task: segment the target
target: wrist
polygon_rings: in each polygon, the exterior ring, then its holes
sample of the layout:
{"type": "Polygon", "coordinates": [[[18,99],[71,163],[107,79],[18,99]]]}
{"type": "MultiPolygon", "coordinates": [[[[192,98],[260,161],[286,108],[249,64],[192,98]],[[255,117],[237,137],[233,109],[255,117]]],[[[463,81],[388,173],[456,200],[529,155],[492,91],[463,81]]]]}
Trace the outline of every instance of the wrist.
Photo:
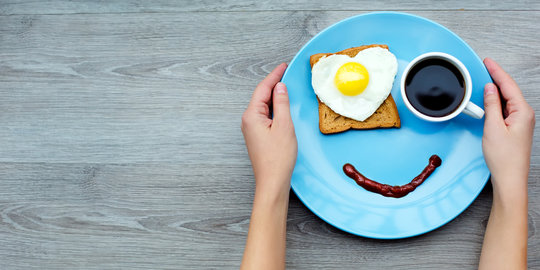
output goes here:
{"type": "Polygon", "coordinates": [[[290,184],[285,186],[280,187],[271,185],[257,185],[255,189],[254,202],[261,203],[267,205],[277,206],[278,205],[288,204],[289,195],[290,191],[290,184]]]}
{"type": "Polygon", "coordinates": [[[493,192],[493,207],[495,207],[500,211],[516,214],[523,211],[527,212],[528,199],[527,184],[527,177],[509,177],[505,178],[498,176],[492,176],[493,192]]]}
{"type": "Polygon", "coordinates": [[[256,187],[255,188],[255,196],[268,199],[281,199],[285,197],[288,198],[290,189],[291,176],[290,174],[266,173],[256,173],[255,176],[256,187]]]}

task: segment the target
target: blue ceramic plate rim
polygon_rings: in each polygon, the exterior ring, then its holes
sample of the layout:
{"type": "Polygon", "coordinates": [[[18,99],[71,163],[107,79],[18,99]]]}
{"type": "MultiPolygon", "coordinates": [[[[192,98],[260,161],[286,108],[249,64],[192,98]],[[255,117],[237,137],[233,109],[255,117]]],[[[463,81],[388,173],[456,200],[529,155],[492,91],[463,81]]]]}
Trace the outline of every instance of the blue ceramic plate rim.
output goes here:
{"type": "MultiPolygon", "coordinates": [[[[362,228],[353,228],[336,223],[332,216],[320,210],[318,206],[313,205],[309,200],[304,197],[303,192],[296,184],[298,177],[294,172],[291,184],[293,190],[298,197],[312,212],[325,221],[333,226],[349,233],[365,237],[380,239],[397,239],[411,237],[426,233],[436,229],[451,221],[468,208],[481,192],[489,178],[490,174],[482,158],[482,163],[479,170],[482,172],[481,183],[474,191],[469,193],[468,200],[460,210],[442,218],[436,225],[425,226],[416,231],[408,232],[395,232],[389,231],[375,232],[363,230],[362,228]]],[[[445,27],[431,20],[415,15],[399,12],[373,12],[349,17],[330,26],[316,35],[302,47],[292,60],[283,77],[283,82],[289,85],[289,80],[294,80],[294,78],[289,78],[289,75],[296,64],[305,64],[298,61],[306,61],[306,59],[300,59],[303,55],[307,47],[314,42],[317,42],[320,36],[333,29],[344,24],[354,23],[354,21],[360,18],[365,18],[381,16],[392,16],[401,17],[412,20],[416,20],[426,24],[430,24],[451,35],[465,46],[472,54],[476,62],[483,63],[470,46],[457,35],[445,27]]],[[[297,161],[297,166],[295,166],[295,173],[298,169],[298,165],[301,161],[300,154],[302,150],[299,145],[299,157],[297,161]]],[[[489,82],[491,80],[486,70],[482,63],[482,68],[483,76],[487,74],[489,82]]],[[[293,122],[299,121],[293,114],[293,122]]],[[[394,83],[395,85],[399,78],[397,75],[394,83]]],[[[334,51],[340,50],[345,48],[337,48],[334,51]]],[[[294,127],[298,129],[296,122],[294,127]]],[[[293,104],[293,100],[291,100],[291,107],[293,104]]],[[[475,102],[480,105],[478,101],[475,102]]]]}

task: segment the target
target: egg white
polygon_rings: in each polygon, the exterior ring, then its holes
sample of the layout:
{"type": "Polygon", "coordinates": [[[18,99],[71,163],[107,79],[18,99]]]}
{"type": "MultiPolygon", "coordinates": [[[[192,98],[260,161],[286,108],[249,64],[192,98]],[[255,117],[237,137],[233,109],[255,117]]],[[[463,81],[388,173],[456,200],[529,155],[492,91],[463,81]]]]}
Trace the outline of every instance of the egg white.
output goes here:
{"type": "Polygon", "coordinates": [[[350,57],[346,55],[331,55],[320,59],[312,68],[312,84],[314,91],[320,100],[334,111],[339,114],[359,121],[363,121],[373,114],[389,95],[391,91],[397,70],[397,59],[392,53],[385,49],[378,47],[373,47],[361,51],[354,57],[350,57]],[[367,70],[369,74],[369,82],[366,88],[362,93],[355,96],[347,96],[341,93],[335,85],[334,80],[337,70],[344,64],[350,62],[356,62],[362,64],[367,70]]]}

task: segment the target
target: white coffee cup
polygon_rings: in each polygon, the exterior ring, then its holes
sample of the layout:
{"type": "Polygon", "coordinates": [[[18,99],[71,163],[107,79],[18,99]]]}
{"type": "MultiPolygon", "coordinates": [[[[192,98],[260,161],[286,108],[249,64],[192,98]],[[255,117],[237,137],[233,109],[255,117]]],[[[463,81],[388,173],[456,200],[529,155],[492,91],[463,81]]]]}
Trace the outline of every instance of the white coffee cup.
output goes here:
{"type": "Polygon", "coordinates": [[[401,78],[401,92],[402,98],[408,109],[419,118],[429,121],[436,122],[440,122],[449,120],[457,116],[462,112],[476,119],[481,119],[484,115],[484,110],[470,101],[472,90],[472,83],[470,75],[466,67],[456,58],[448,54],[440,52],[430,52],[421,55],[412,60],[407,66],[404,71],[401,78]],[[464,83],[464,96],[461,102],[457,108],[449,114],[442,116],[433,116],[427,115],[417,110],[410,102],[406,93],[406,80],[412,68],[416,66],[419,63],[429,59],[441,59],[455,66],[459,71],[463,77],[464,83]]]}

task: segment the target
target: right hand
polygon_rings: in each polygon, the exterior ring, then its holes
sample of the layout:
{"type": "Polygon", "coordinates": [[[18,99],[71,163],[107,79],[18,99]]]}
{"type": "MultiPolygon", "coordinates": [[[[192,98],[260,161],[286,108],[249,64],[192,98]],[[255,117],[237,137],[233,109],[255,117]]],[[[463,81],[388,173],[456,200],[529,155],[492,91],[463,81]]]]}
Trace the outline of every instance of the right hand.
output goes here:
{"type": "MultiPolygon", "coordinates": [[[[514,190],[524,190],[516,187],[524,187],[526,191],[533,135],[535,123],[535,115],[533,109],[525,100],[516,82],[492,59],[486,58],[484,63],[495,83],[486,83],[484,97],[484,106],[486,112],[482,145],[484,156],[488,167],[492,175],[492,182],[495,194],[501,191],[510,192],[514,190]],[[503,100],[502,105],[500,95],[503,100]]],[[[523,194],[512,194],[519,196],[523,194]]]]}

